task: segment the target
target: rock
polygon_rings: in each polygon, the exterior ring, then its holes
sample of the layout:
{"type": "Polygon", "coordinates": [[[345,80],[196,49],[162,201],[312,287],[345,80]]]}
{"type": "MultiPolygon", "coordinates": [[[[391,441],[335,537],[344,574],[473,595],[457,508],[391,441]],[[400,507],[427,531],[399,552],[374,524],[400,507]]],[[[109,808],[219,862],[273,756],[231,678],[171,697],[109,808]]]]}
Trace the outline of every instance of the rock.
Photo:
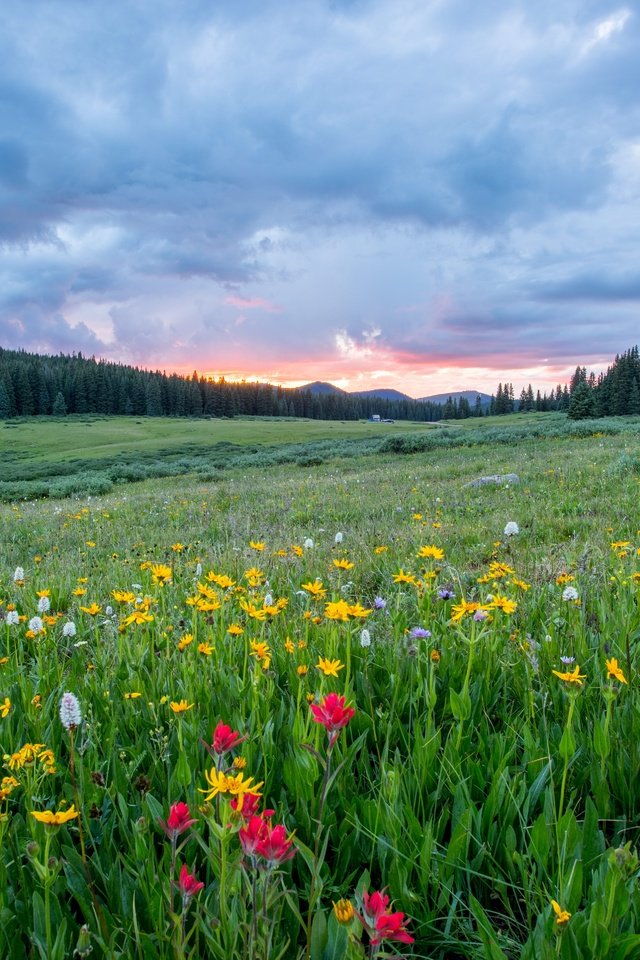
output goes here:
{"type": "Polygon", "coordinates": [[[469,487],[476,487],[488,484],[500,485],[515,484],[519,483],[520,479],[517,474],[509,473],[510,474],[488,476],[477,479],[464,484],[464,488],[469,487]]]}

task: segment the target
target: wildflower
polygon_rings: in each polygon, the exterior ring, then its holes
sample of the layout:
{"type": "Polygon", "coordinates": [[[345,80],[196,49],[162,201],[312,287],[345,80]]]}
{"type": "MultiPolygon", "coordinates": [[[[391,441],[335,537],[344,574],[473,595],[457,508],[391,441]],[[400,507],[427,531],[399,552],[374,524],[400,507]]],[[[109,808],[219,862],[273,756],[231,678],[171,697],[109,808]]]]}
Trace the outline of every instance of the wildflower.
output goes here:
{"type": "Polygon", "coordinates": [[[372,946],[377,945],[387,940],[410,944],[414,942],[414,938],[410,936],[405,926],[405,914],[401,912],[392,912],[389,907],[389,896],[381,892],[375,892],[369,895],[366,891],[362,893],[362,915],[357,914],[358,918],[367,932],[372,946]]]}
{"type": "MultiPolygon", "coordinates": [[[[246,821],[256,814],[261,797],[259,793],[246,792],[241,798],[237,797],[231,798],[230,805],[234,812],[239,813],[246,821]]],[[[272,815],[274,811],[265,811],[261,814],[263,818],[268,815],[272,815]]]]}
{"type": "Polygon", "coordinates": [[[177,644],[177,649],[181,652],[190,644],[193,642],[193,635],[189,633],[186,633],[177,644]]]}
{"type": "Polygon", "coordinates": [[[250,641],[251,655],[255,657],[260,663],[262,667],[265,671],[269,669],[271,658],[271,652],[267,642],[261,641],[260,642],[250,641]]]}
{"type": "Polygon", "coordinates": [[[490,604],[491,608],[502,610],[505,614],[510,614],[516,611],[518,605],[516,601],[511,600],[505,596],[494,595],[490,604]]]}
{"type": "Polygon", "coordinates": [[[171,550],[174,552],[179,553],[183,551],[184,550],[184,546],[181,542],[176,542],[171,546],[171,550]]]}
{"type": "Polygon", "coordinates": [[[326,596],[326,591],[321,580],[320,581],[317,577],[314,582],[309,581],[309,582],[301,584],[301,589],[307,591],[312,597],[322,598],[326,596]]]}
{"type": "Polygon", "coordinates": [[[239,624],[231,623],[227,629],[227,633],[232,636],[236,636],[244,634],[244,630],[239,624]]]}
{"type": "Polygon", "coordinates": [[[124,699],[136,699],[141,697],[142,696],[141,692],[135,691],[131,692],[124,693],[124,699]]]}
{"type": "Polygon", "coordinates": [[[39,613],[47,613],[50,609],[51,604],[48,596],[43,596],[39,598],[37,608],[39,613]]]}
{"type": "Polygon", "coordinates": [[[61,698],[59,712],[61,722],[67,731],[74,729],[80,725],[82,720],[80,704],[77,698],[73,693],[65,692],[61,698]]]}
{"type": "Polygon", "coordinates": [[[183,864],[180,871],[179,880],[179,888],[185,904],[188,900],[199,893],[204,887],[204,883],[196,879],[195,875],[189,873],[187,867],[183,864]]]}
{"type": "Polygon", "coordinates": [[[489,618],[489,615],[487,611],[483,609],[479,609],[474,612],[473,617],[474,622],[482,622],[489,618]]]}
{"type": "Polygon", "coordinates": [[[324,659],[320,657],[316,667],[326,676],[331,676],[338,677],[338,671],[345,668],[339,659],[334,660],[324,659]]]}
{"type": "Polygon", "coordinates": [[[337,739],[340,730],[346,727],[355,714],[355,709],[345,704],[345,697],[334,693],[330,693],[318,704],[310,703],[310,708],[313,714],[313,720],[323,725],[327,731],[329,739],[329,748],[333,746],[337,739]]]}
{"type": "Polygon", "coordinates": [[[365,649],[371,646],[371,637],[370,632],[366,629],[362,629],[360,637],[360,646],[365,649]]]}
{"type": "Polygon", "coordinates": [[[9,697],[5,697],[3,702],[0,706],[0,717],[3,719],[7,717],[11,709],[12,704],[9,697]]]}
{"type": "Polygon", "coordinates": [[[175,714],[180,714],[185,712],[193,708],[195,704],[188,704],[187,699],[181,699],[179,702],[171,701],[169,705],[171,710],[175,714]]]}
{"type": "Polygon", "coordinates": [[[19,624],[20,620],[18,612],[15,610],[8,610],[6,615],[5,622],[8,626],[17,625],[19,624]]]}
{"type": "Polygon", "coordinates": [[[439,663],[441,659],[441,655],[440,651],[434,648],[430,653],[430,658],[431,662],[435,664],[439,663]]]}
{"type": "Polygon", "coordinates": [[[567,584],[575,580],[574,576],[565,572],[562,572],[557,576],[555,581],[557,585],[562,586],[567,584]]]}
{"type": "Polygon", "coordinates": [[[432,635],[430,631],[421,627],[417,626],[412,628],[410,632],[410,636],[415,639],[428,639],[432,635]]]}
{"type": "Polygon", "coordinates": [[[575,656],[570,656],[564,655],[560,657],[560,659],[563,664],[568,665],[573,664],[575,661],[575,656]]]}
{"type": "Polygon", "coordinates": [[[354,563],[345,558],[341,559],[333,559],[333,565],[338,569],[347,571],[353,569],[355,565],[354,563]]]}
{"type": "Polygon", "coordinates": [[[509,537],[514,536],[519,534],[519,527],[517,523],[513,521],[509,521],[505,526],[503,534],[505,537],[509,537]]]}
{"type": "Polygon", "coordinates": [[[393,575],[393,582],[397,584],[400,583],[405,583],[410,584],[415,586],[417,582],[414,575],[410,573],[405,573],[401,567],[397,573],[393,575]]]}
{"type": "Polygon", "coordinates": [[[233,730],[230,726],[220,721],[214,729],[211,746],[207,748],[211,754],[215,753],[221,756],[233,749],[247,739],[247,735],[241,736],[238,731],[233,730]]]}
{"type": "Polygon", "coordinates": [[[205,771],[205,778],[210,788],[198,791],[206,795],[205,800],[209,801],[219,794],[227,794],[238,799],[238,806],[242,808],[244,795],[249,793],[260,797],[259,789],[263,786],[263,781],[254,785],[252,776],[245,780],[243,774],[229,775],[213,768],[209,771],[205,771]]]}
{"type": "Polygon", "coordinates": [[[579,600],[579,595],[576,589],[571,586],[566,586],[562,594],[562,599],[567,602],[579,600]]]}
{"type": "Polygon", "coordinates": [[[54,812],[49,810],[43,811],[31,811],[31,815],[39,822],[43,823],[48,826],[59,826],[68,822],[78,817],[78,811],[75,810],[75,806],[73,804],[67,811],[58,811],[54,812]]]}
{"type": "Polygon", "coordinates": [[[575,669],[570,672],[562,672],[553,670],[552,673],[565,682],[579,685],[583,685],[583,680],[586,676],[579,673],[579,666],[576,665],[575,669]]]}
{"type": "Polygon", "coordinates": [[[560,906],[558,902],[554,900],[551,900],[551,905],[556,916],[556,925],[561,927],[569,921],[571,914],[560,906]]]}
{"type": "Polygon", "coordinates": [[[438,598],[442,600],[448,600],[454,598],[454,591],[447,587],[445,587],[438,590],[438,598]]]}
{"type": "Polygon", "coordinates": [[[159,818],[159,823],[169,838],[173,840],[190,828],[190,827],[197,822],[191,815],[187,804],[183,802],[177,802],[170,807],[170,812],[166,822],[159,818]]]}
{"type": "Polygon", "coordinates": [[[444,550],[433,545],[428,546],[422,546],[416,556],[419,558],[428,558],[436,560],[440,560],[444,559],[444,550]]]}
{"type": "Polygon", "coordinates": [[[171,568],[163,564],[150,564],[149,568],[152,576],[152,582],[161,586],[163,586],[172,581],[172,572],[171,568]]]}
{"type": "Polygon", "coordinates": [[[288,636],[284,643],[284,648],[287,653],[293,654],[295,650],[295,646],[288,636]]]}
{"type": "Polygon", "coordinates": [[[457,604],[452,605],[451,610],[451,622],[458,622],[463,619],[464,616],[468,614],[473,614],[482,607],[479,603],[466,601],[463,599],[457,604]]]}
{"type": "Polygon", "coordinates": [[[87,607],[81,606],[80,609],[81,611],[91,616],[96,616],[97,614],[102,612],[102,608],[95,602],[87,607]]]}
{"type": "Polygon", "coordinates": [[[349,616],[356,618],[364,618],[368,617],[372,610],[364,607],[358,602],[348,606],[348,612],[349,616]]]}
{"type": "Polygon", "coordinates": [[[308,671],[308,666],[304,664],[300,664],[296,669],[296,671],[299,676],[303,676],[307,675],[308,671]]]}
{"type": "Polygon", "coordinates": [[[373,551],[375,555],[379,555],[389,550],[389,547],[386,545],[379,545],[374,548],[374,551],[373,551]]]}
{"type": "Polygon", "coordinates": [[[606,666],[608,673],[608,678],[612,678],[617,680],[622,683],[626,684],[628,683],[621,668],[618,666],[618,662],[616,658],[613,658],[606,660],[606,666]]]}
{"type": "Polygon", "coordinates": [[[264,829],[255,846],[255,852],[266,860],[269,867],[277,866],[295,856],[296,850],[293,846],[293,836],[287,836],[284,825],[273,826],[265,819],[264,829]]]}
{"type": "Polygon", "coordinates": [[[34,616],[29,620],[28,627],[30,631],[34,634],[44,633],[44,627],[42,619],[38,616],[34,616]]]}
{"type": "Polygon", "coordinates": [[[339,901],[333,903],[334,914],[338,923],[345,925],[349,924],[354,917],[355,913],[352,903],[348,900],[344,899],[340,899],[339,901]]]}
{"type": "Polygon", "coordinates": [[[62,633],[64,637],[68,638],[76,636],[77,631],[75,623],[72,621],[67,621],[63,626],[62,633]]]}
{"type": "Polygon", "coordinates": [[[23,585],[25,577],[24,570],[21,566],[16,566],[13,576],[13,582],[17,585],[23,585]]]}
{"type": "Polygon", "coordinates": [[[383,598],[379,596],[375,596],[373,603],[375,610],[385,609],[387,605],[387,601],[383,598]]]}
{"type": "Polygon", "coordinates": [[[338,531],[335,535],[334,539],[334,543],[337,545],[341,544],[343,541],[343,533],[338,531]]]}
{"type": "Polygon", "coordinates": [[[313,549],[314,547],[314,542],[312,538],[306,538],[304,542],[304,549],[313,549]]]}

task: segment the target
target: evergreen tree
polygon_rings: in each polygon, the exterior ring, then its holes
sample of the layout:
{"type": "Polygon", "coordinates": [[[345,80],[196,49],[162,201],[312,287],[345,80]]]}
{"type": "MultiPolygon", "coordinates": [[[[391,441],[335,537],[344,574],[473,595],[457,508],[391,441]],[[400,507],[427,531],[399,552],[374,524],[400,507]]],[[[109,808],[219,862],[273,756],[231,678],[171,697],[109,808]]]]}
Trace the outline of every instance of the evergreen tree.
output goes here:
{"type": "Polygon", "coordinates": [[[593,416],[594,408],[594,394],[585,379],[577,383],[572,393],[567,414],[568,418],[576,420],[588,418],[593,416]]]}
{"type": "Polygon", "coordinates": [[[52,415],[56,417],[63,417],[67,415],[67,406],[63,395],[59,390],[54,399],[52,407],[52,415]]]}
{"type": "Polygon", "coordinates": [[[11,405],[8,393],[3,381],[0,381],[0,420],[8,419],[11,415],[11,405]]]}

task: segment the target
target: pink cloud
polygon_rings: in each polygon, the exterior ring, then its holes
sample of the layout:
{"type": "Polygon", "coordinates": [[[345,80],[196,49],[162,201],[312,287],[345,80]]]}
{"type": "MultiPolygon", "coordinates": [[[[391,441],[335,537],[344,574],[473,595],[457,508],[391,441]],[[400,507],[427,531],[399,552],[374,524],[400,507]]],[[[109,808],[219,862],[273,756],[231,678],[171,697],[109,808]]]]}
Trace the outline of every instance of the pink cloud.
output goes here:
{"type": "Polygon", "coordinates": [[[275,304],[270,301],[263,298],[246,298],[234,295],[228,295],[224,301],[227,305],[243,309],[259,309],[269,313],[281,313],[282,309],[279,305],[275,304]]]}

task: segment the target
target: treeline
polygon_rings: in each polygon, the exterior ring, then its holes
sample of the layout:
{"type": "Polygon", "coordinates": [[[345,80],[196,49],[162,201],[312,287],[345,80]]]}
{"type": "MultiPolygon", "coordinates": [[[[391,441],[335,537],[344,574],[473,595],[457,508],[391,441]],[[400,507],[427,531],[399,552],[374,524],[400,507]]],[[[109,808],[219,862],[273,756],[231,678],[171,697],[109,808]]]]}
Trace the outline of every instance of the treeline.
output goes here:
{"type": "Polygon", "coordinates": [[[228,382],[223,378],[216,379],[199,377],[197,373],[184,377],[76,355],[47,356],[0,348],[0,420],[19,416],[85,414],[191,417],[233,417],[239,415],[271,416],[337,420],[356,420],[378,415],[384,419],[438,421],[449,414],[453,417],[468,416],[471,412],[468,402],[441,404],[408,400],[391,400],[337,393],[316,394],[305,390],[284,388],[262,383],[228,382]]]}
{"type": "Polygon", "coordinates": [[[571,400],[567,415],[573,419],[640,414],[640,359],[637,345],[620,355],[616,355],[613,365],[597,377],[592,372],[587,376],[586,367],[577,367],[571,382],[571,400]]]}
{"type": "Polygon", "coordinates": [[[492,395],[488,410],[489,415],[498,415],[516,412],[529,412],[568,411],[570,402],[570,390],[568,386],[559,384],[547,394],[537,390],[535,396],[531,384],[522,390],[518,401],[515,400],[513,385],[509,383],[499,383],[496,394],[492,395]]]}

